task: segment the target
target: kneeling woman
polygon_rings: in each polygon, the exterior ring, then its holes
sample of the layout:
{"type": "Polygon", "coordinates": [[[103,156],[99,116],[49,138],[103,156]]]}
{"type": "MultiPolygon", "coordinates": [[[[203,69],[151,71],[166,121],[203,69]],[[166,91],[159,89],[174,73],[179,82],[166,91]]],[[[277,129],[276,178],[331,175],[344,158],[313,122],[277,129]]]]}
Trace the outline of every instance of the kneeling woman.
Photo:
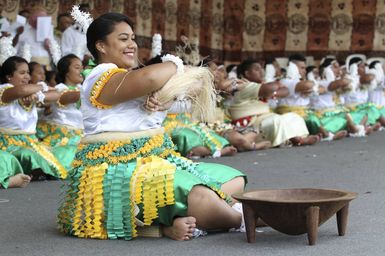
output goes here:
{"type": "Polygon", "coordinates": [[[1,70],[1,80],[3,84],[0,85],[0,148],[5,151],[9,152],[17,158],[23,168],[25,174],[32,174],[33,171],[42,171],[46,174],[59,178],[63,178],[67,176],[67,171],[58,160],[51,151],[39,144],[35,134],[36,130],[37,118],[36,102],[55,101],[58,97],[56,92],[50,92],[40,84],[28,84],[30,79],[28,65],[27,61],[20,57],[14,56],[7,59],[3,64],[1,70]]]}
{"type": "Polygon", "coordinates": [[[98,64],[89,74],[83,84],[81,91],[81,97],[85,136],[80,143],[75,159],[73,173],[68,181],[68,189],[63,203],[59,210],[59,225],[63,232],[80,237],[107,239],[123,238],[129,240],[136,236],[136,225],[142,221],[146,226],[156,222],[163,226],[164,235],[176,240],[189,240],[195,227],[207,230],[237,228],[241,223],[241,215],[231,207],[230,194],[244,190],[245,178],[242,173],[232,168],[213,164],[195,163],[174,153],[174,147],[170,138],[164,134],[161,125],[166,114],[162,112],[148,113],[143,107],[147,95],[162,88],[183,66],[174,64],[175,59],[135,70],[137,49],[132,23],[126,16],[116,13],[107,13],[94,20],[87,31],[87,46],[98,64]]]}
{"type": "Polygon", "coordinates": [[[83,67],[80,59],[75,54],[70,54],[61,58],[58,62],[57,67],[58,71],[56,78],[57,84],[54,88],[60,93],[60,97],[55,103],[51,104],[52,113],[43,121],[38,123],[38,136],[45,145],[53,147],[58,146],[77,146],[81,138],[83,130],[83,123],[82,114],[80,110],[80,93],[79,91],[83,78],[81,74],[83,67]]]}

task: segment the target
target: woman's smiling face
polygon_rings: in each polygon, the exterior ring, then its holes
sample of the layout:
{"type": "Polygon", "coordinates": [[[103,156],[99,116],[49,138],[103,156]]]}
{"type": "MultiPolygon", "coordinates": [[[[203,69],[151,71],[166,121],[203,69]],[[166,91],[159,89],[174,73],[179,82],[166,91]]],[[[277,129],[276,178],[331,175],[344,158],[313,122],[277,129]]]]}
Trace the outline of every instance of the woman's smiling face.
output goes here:
{"type": "Polygon", "coordinates": [[[29,83],[30,77],[29,71],[28,64],[24,63],[19,63],[16,65],[16,69],[15,71],[12,75],[8,77],[9,79],[9,83],[15,86],[26,85],[29,83]]]}
{"type": "Polygon", "coordinates": [[[112,33],[108,35],[104,41],[99,41],[97,44],[97,49],[99,52],[101,62],[108,63],[115,63],[118,67],[127,69],[134,68],[137,64],[137,45],[135,41],[135,35],[131,27],[125,22],[121,22],[116,24],[112,33]]]}

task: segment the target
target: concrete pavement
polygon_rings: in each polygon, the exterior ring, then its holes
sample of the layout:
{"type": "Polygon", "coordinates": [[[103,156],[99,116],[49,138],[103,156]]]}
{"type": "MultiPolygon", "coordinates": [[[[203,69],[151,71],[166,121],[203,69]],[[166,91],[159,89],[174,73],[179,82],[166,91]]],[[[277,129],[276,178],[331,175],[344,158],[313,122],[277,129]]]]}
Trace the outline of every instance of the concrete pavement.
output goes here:
{"type": "Polygon", "coordinates": [[[351,203],[347,234],[343,237],[338,237],[335,218],[331,219],[320,227],[316,246],[307,246],[307,235],[289,236],[268,228],[259,229],[256,244],[247,244],[245,233],[227,233],[213,234],[186,242],[178,242],[163,238],[139,238],[133,241],[106,241],[87,239],[81,239],[65,236],[57,231],[55,222],[61,182],[57,181],[34,182],[24,189],[0,190],[0,255],[127,255],[219,255],[223,256],[230,255],[286,255],[360,255],[381,256],[385,254],[385,132],[377,132],[369,137],[363,138],[348,138],[338,142],[324,143],[309,147],[271,149],[264,151],[243,153],[235,156],[216,159],[207,159],[203,161],[223,163],[245,171],[249,180],[248,189],[263,188],[288,188],[301,187],[334,188],[358,192],[358,198],[351,203]]]}

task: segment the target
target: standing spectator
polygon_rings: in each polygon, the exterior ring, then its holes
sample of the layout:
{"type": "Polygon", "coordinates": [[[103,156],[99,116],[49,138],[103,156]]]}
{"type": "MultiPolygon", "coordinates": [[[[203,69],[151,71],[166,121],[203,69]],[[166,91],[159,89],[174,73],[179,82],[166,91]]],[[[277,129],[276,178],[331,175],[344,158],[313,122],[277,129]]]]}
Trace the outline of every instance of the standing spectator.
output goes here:
{"type": "Polygon", "coordinates": [[[54,31],[54,35],[57,42],[60,44],[61,42],[64,31],[73,24],[73,20],[70,14],[68,13],[62,13],[58,15],[57,20],[57,26],[54,31]]]}
{"type": "Polygon", "coordinates": [[[50,51],[50,45],[55,43],[52,30],[46,39],[42,42],[37,41],[37,21],[38,17],[48,16],[46,11],[43,7],[37,6],[31,10],[31,14],[25,27],[23,32],[20,37],[17,43],[18,54],[21,56],[24,56],[26,47],[30,49],[31,61],[35,61],[43,65],[48,69],[51,69],[51,56],[53,57],[57,55],[56,52],[50,51]]]}
{"type": "Polygon", "coordinates": [[[2,16],[2,11],[3,13],[4,7],[6,2],[4,0],[0,0],[0,30],[1,34],[0,37],[9,35],[4,31],[3,30],[4,27],[8,27],[9,26],[9,22],[8,22],[7,18],[2,16]]]}

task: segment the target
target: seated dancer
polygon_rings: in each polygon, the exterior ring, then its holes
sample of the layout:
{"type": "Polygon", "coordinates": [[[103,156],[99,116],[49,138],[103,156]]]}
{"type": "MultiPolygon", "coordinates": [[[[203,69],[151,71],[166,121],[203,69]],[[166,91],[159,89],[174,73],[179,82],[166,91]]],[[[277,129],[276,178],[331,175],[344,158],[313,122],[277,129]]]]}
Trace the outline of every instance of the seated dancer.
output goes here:
{"type": "Polygon", "coordinates": [[[369,91],[369,98],[368,102],[373,104],[379,109],[383,116],[385,115],[385,77],[384,70],[382,64],[379,60],[373,60],[369,62],[368,61],[369,69],[368,73],[374,75],[377,83],[376,87],[369,91]]]}
{"type": "MultiPolygon", "coordinates": [[[[85,138],[81,140],[73,166],[73,172],[67,183],[67,191],[59,211],[58,219],[59,227],[64,233],[85,238],[112,239],[122,238],[128,240],[137,236],[136,227],[141,224],[150,225],[154,222],[160,224],[164,235],[176,240],[190,240],[195,228],[210,230],[237,228],[241,225],[242,215],[230,206],[232,203],[231,194],[243,191],[246,177],[240,172],[230,167],[206,163],[195,163],[177,154],[169,136],[163,132],[161,125],[167,113],[162,111],[164,104],[178,96],[178,91],[189,92],[190,81],[195,79],[199,92],[196,97],[206,94],[207,98],[212,100],[212,78],[206,68],[190,67],[184,71],[183,63],[178,57],[168,55],[163,58],[163,62],[135,70],[138,49],[135,40],[132,23],[127,16],[117,13],[107,13],[100,16],[92,22],[87,31],[87,46],[98,64],[88,75],[81,88],[81,97],[85,138]],[[207,74],[196,79],[195,74],[200,72],[207,74]],[[149,94],[153,95],[146,100],[149,94]]],[[[205,109],[209,115],[213,109],[205,109]]],[[[207,105],[213,106],[214,101],[207,105]]]]}
{"type": "Polygon", "coordinates": [[[294,113],[288,113],[281,115],[271,112],[269,105],[266,101],[271,98],[278,98],[288,96],[288,89],[277,82],[263,84],[264,71],[261,65],[255,60],[246,60],[237,67],[239,78],[244,78],[250,81],[245,88],[240,90],[235,93],[233,101],[229,107],[229,111],[233,122],[236,126],[245,127],[251,126],[261,133],[264,137],[270,141],[273,147],[279,146],[289,142],[296,146],[305,145],[311,145],[319,141],[318,136],[310,135],[306,127],[304,120],[298,115],[294,113]]]}
{"type": "Polygon", "coordinates": [[[369,95],[368,91],[373,89],[377,87],[377,82],[373,74],[367,74],[365,68],[365,64],[362,58],[354,55],[348,57],[346,61],[348,76],[352,81],[352,90],[349,92],[344,94],[344,101],[345,105],[350,111],[348,117],[353,120],[357,124],[362,123],[362,120],[367,120],[366,134],[372,133],[372,130],[378,130],[381,126],[385,126],[385,117],[377,107],[373,104],[368,103],[369,95]]]}
{"type": "Polygon", "coordinates": [[[70,54],[61,58],[57,64],[57,69],[56,80],[58,84],[54,87],[59,94],[60,92],[60,97],[56,102],[51,104],[51,114],[38,124],[37,129],[37,136],[46,145],[51,147],[68,145],[77,147],[78,144],[82,135],[83,127],[83,123],[82,114],[80,110],[80,85],[83,80],[81,73],[83,69],[81,60],[75,54],[70,54]]]}
{"type": "Polygon", "coordinates": [[[228,122],[225,122],[225,115],[224,110],[226,103],[231,101],[231,96],[237,91],[243,89],[247,85],[248,81],[244,79],[232,78],[234,79],[227,79],[227,73],[223,65],[218,66],[214,61],[208,62],[208,66],[214,74],[214,80],[216,88],[221,94],[217,100],[219,103],[220,107],[217,107],[217,111],[221,113],[217,119],[215,123],[207,124],[210,126],[219,134],[226,138],[232,145],[236,147],[238,151],[249,151],[266,149],[271,147],[271,142],[263,137],[257,130],[252,127],[242,127],[231,124],[231,119],[227,116],[228,122]],[[220,116],[222,120],[218,120],[220,116]]]}
{"type": "Polygon", "coordinates": [[[10,188],[20,188],[24,187],[28,185],[31,179],[31,177],[23,173],[23,170],[19,162],[16,157],[9,153],[2,150],[0,152],[0,187],[5,189],[10,188]]]}
{"type": "Polygon", "coordinates": [[[351,121],[348,122],[345,109],[335,104],[335,99],[339,97],[340,93],[349,90],[350,80],[345,78],[340,78],[341,70],[338,62],[334,58],[328,57],[323,60],[320,67],[322,71],[322,78],[314,74],[312,66],[307,68],[307,79],[317,84],[318,92],[310,96],[310,109],[306,113],[306,123],[310,133],[313,134],[320,134],[323,140],[330,141],[340,139],[346,137],[348,133],[357,133],[357,126],[351,121]]]}
{"type": "MultiPolygon", "coordinates": [[[[288,88],[289,93],[286,97],[279,99],[278,106],[276,110],[277,113],[281,113],[294,112],[298,114],[304,119],[309,130],[310,134],[318,134],[322,140],[333,140],[340,139],[346,136],[347,132],[343,130],[344,126],[336,130],[329,130],[325,128],[319,119],[311,110],[311,99],[321,99],[328,98],[330,101],[330,95],[326,94],[323,96],[319,96],[320,82],[314,77],[307,79],[306,72],[305,57],[300,54],[295,54],[289,57],[288,71],[285,78],[281,80],[282,84],[288,88]]],[[[321,85],[321,93],[325,91],[321,85]]]]}
{"type": "Polygon", "coordinates": [[[191,102],[187,99],[177,99],[167,112],[167,116],[163,123],[165,130],[171,137],[173,142],[176,146],[178,151],[184,156],[191,158],[210,156],[217,157],[234,155],[237,151],[237,149],[231,145],[229,141],[204,125],[200,125],[197,121],[193,122],[191,114],[191,102]]]}
{"type": "Polygon", "coordinates": [[[20,57],[14,56],[7,59],[2,65],[0,78],[2,83],[0,86],[0,148],[5,151],[9,152],[17,158],[23,168],[25,174],[33,174],[35,171],[39,173],[40,171],[57,178],[66,178],[67,171],[53,154],[60,155],[54,148],[52,153],[47,149],[40,145],[35,135],[36,130],[37,118],[36,102],[42,103],[56,100],[58,96],[56,92],[48,91],[48,88],[38,84],[28,84],[30,78],[27,60],[20,57]]]}

